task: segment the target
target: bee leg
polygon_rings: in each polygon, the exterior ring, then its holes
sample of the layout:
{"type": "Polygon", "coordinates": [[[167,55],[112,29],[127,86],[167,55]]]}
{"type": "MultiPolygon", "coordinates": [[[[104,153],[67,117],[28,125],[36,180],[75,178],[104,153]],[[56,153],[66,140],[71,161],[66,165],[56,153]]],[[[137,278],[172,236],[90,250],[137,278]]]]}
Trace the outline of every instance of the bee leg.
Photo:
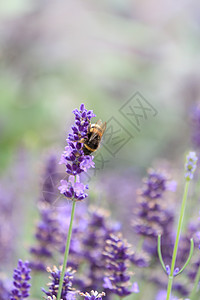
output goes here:
{"type": "Polygon", "coordinates": [[[85,143],[85,138],[83,138],[78,141],[80,143],[85,143]]]}
{"type": "Polygon", "coordinates": [[[88,135],[89,134],[91,129],[91,122],[89,120],[89,124],[87,130],[88,135]]]}

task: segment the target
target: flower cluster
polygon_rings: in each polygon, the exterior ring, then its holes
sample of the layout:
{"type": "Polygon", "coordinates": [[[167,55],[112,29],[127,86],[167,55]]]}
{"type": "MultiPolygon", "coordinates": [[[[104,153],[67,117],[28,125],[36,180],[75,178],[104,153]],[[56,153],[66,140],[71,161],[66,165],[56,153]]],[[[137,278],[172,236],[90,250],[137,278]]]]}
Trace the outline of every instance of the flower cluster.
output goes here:
{"type": "Polygon", "coordinates": [[[88,195],[89,194],[85,193],[85,190],[88,189],[88,185],[84,185],[84,184],[80,182],[80,178],[79,175],[74,176],[70,175],[68,179],[68,181],[64,180],[61,180],[61,186],[59,186],[60,193],[70,199],[76,199],[76,201],[80,201],[86,198],[88,195]],[[75,180],[76,178],[76,182],[75,180]]]}
{"type": "Polygon", "coordinates": [[[61,186],[59,187],[60,193],[64,195],[68,198],[73,200],[78,201],[82,200],[88,196],[85,190],[88,189],[88,186],[81,183],[78,175],[83,172],[87,172],[88,169],[92,167],[93,169],[95,166],[93,160],[94,157],[89,155],[85,155],[83,149],[83,144],[87,137],[88,127],[90,123],[91,118],[95,117],[93,111],[89,110],[88,112],[83,103],[82,105],[81,103],[80,110],[76,109],[73,112],[75,116],[75,125],[72,126],[72,133],[69,134],[67,139],[68,145],[63,153],[61,157],[60,164],[65,164],[66,168],[66,171],[69,176],[68,180],[61,180],[61,186]]]}
{"type": "Polygon", "coordinates": [[[190,267],[187,271],[187,275],[192,283],[195,279],[197,275],[198,271],[200,267],[200,259],[199,255],[200,243],[200,219],[196,222],[192,223],[192,225],[190,224],[189,228],[190,230],[188,236],[187,234],[187,239],[189,235],[189,237],[193,237],[195,249],[196,250],[193,254],[192,264],[191,262],[190,267]]]}
{"type": "Polygon", "coordinates": [[[130,274],[127,269],[129,265],[130,255],[129,249],[130,245],[124,240],[122,238],[121,234],[116,234],[118,235],[111,234],[109,238],[106,242],[106,245],[104,253],[105,258],[106,262],[106,267],[107,271],[105,275],[104,282],[104,288],[108,289],[113,293],[121,297],[124,297],[132,293],[138,293],[139,291],[137,283],[131,284],[130,281],[130,274]]]}
{"type": "MultiPolygon", "coordinates": [[[[88,224],[87,220],[85,203],[82,203],[82,205],[78,206],[77,205],[75,219],[72,231],[72,236],[69,251],[69,257],[67,265],[78,271],[79,268],[83,262],[84,258],[83,257],[83,237],[85,236],[87,229],[87,224],[88,224]]],[[[70,209],[69,205],[66,205],[66,207],[62,207],[58,212],[57,216],[59,223],[59,237],[60,241],[57,245],[56,250],[60,252],[58,253],[64,254],[65,250],[65,242],[67,238],[67,233],[66,228],[70,227],[69,226],[70,220],[70,209]]],[[[74,280],[80,282],[79,278],[76,276],[74,280]]],[[[83,277],[86,278],[86,276],[83,277]]],[[[79,283],[78,286],[79,288],[79,283]]]]}
{"type": "Polygon", "coordinates": [[[36,229],[35,236],[37,244],[31,247],[30,251],[34,258],[30,262],[30,267],[35,270],[40,271],[45,271],[48,263],[48,259],[52,257],[54,248],[57,246],[60,235],[60,226],[58,214],[56,209],[53,205],[55,205],[55,201],[58,194],[58,190],[56,186],[58,179],[57,165],[55,156],[51,155],[47,160],[45,167],[43,179],[43,183],[40,197],[38,203],[38,208],[40,219],[36,225],[36,229]]]}
{"type": "Polygon", "coordinates": [[[53,251],[57,246],[58,248],[60,233],[60,225],[57,212],[52,209],[49,205],[41,205],[40,208],[40,215],[41,219],[37,224],[35,236],[37,241],[37,245],[32,247],[31,247],[30,251],[31,253],[35,258],[30,264],[32,269],[44,271],[46,270],[46,261],[47,259],[52,257],[53,255],[53,251]]]}
{"type": "Polygon", "coordinates": [[[28,297],[29,295],[29,290],[31,286],[28,282],[30,281],[31,277],[30,278],[30,273],[29,262],[24,262],[23,264],[22,260],[19,260],[18,263],[18,267],[14,270],[13,281],[14,288],[12,289],[11,294],[10,300],[23,300],[23,299],[28,297]]]}
{"type": "Polygon", "coordinates": [[[187,181],[191,181],[189,180],[193,179],[193,175],[196,168],[197,161],[198,159],[195,152],[189,152],[186,158],[185,171],[185,177],[187,181]]]}
{"type": "Polygon", "coordinates": [[[96,291],[92,290],[90,294],[88,292],[84,293],[80,292],[82,293],[79,293],[80,295],[85,297],[84,300],[95,300],[99,299],[97,300],[102,300],[102,297],[106,295],[105,294],[104,292],[100,293],[99,293],[96,291]]]}
{"type": "MultiPolygon", "coordinates": [[[[57,297],[58,290],[61,273],[61,268],[59,269],[55,266],[54,265],[53,269],[49,268],[47,268],[47,270],[50,274],[51,272],[51,281],[48,285],[48,291],[47,291],[44,289],[41,290],[47,295],[46,299],[54,299],[54,297],[57,297]]],[[[63,285],[62,289],[61,298],[63,300],[68,300],[68,295],[71,291],[72,293],[72,284],[73,278],[75,271],[68,267],[65,273],[63,285]]]]}
{"type": "Polygon", "coordinates": [[[68,135],[67,141],[69,146],[66,146],[65,150],[62,155],[60,163],[66,165],[66,172],[70,175],[74,175],[74,176],[83,172],[92,166],[94,166],[94,163],[92,161],[93,157],[89,156],[85,156],[82,148],[84,139],[87,138],[87,133],[91,118],[96,117],[92,110],[87,111],[83,103],[82,105],[81,103],[80,110],[76,109],[73,112],[75,116],[75,123],[76,124],[71,127],[72,131],[73,132],[68,135]]]}
{"type": "Polygon", "coordinates": [[[136,212],[137,216],[133,223],[133,225],[137,233],[144,236],[153,237],[157,237],[158,234],[162,234],[170,223],[173,217],[171,212],[165,208],[165,204],[163,199],[163,195],[166,190],[174,190],[176,186],[174,181],[169,181],[166,175],[160,172],[156,171],[152,169],[148,169],[148,177],[144,179],[144,185],[142,189],[138,192],[139,196],[138,201],[139,206],[136,212]]]}
{"type": "Polygon", "coordinates": [[[108,221],[109,213],[107,210],[100,209],[94,206],[89,209],[87,220],[87,227],[82,238],[83,247],[82,250],[82,254],[84,258],[88,265],[88,273],[87,277],[90,281],[89,286],[85,286],[85,290],[90,290],[93,288],[97,290],[101,288],[103,283],[105,264],[103,253],[105,245],[105,242],[109,237],[111,233],[115,233],[118,228],[112,222],[111,225],[108,221]]]}
{"type": "Polygon", "coordinates": [[[16,233],[16,229],[14,225],[14,210],[15,210],[17,205],[18,205],[15,200],[15,193],[13,193],[12,189],[9,189],[9,191],[4,190],[3,185],[1,182],[0,189],[0,265],[1,265],[0,269],[11,259],[13,252],[13,247],[15,244],[14,242],[16,233]]]}

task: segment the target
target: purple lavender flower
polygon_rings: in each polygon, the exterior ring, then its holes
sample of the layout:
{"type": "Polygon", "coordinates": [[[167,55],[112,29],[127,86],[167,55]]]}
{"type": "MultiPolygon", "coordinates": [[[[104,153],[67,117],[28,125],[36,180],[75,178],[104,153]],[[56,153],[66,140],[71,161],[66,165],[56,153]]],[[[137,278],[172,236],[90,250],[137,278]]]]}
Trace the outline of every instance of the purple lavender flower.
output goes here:
{"type": "Polygon", "coordinates": [[[2,269],[3,269],[5,265],[9,262],[12,256],[14,251],[13,246],[15,243],[16,229],[14,225],[15,211],[19,203],[17,203],[16,194],[16,190],[14,193],[13,188],[10,184],[9,185],[5,182],[1,182],[0,187],[0,264],[2,269]],[[9,186],[8,190],[2,187],[4,186],[9,186]]]}
{"type": "Polygon", "coordinates": [[[139,205],[136,218],[133,223],[133,225],[137,233],[144,236],[153,237],[157,237],[158,234],[162,234],[171,223],[173,216],[171,212],[165,208],[165,204],[163,199],[163,195],[167,190],[171,190],[171,182],[174,188],[174,180],[170,182],[165,174],[158,172],[152,169],[148,169],[148,177],[144,179],[144,184],[143,188],[139,192],[139,197],[138,199],[139,205]]]}
{"type": "Polygon", "coordinates": [[[138,252],[134,252],[130,257],[130,261],[136,266],[140,268],[148,267],[150,263],[150,257],[145,251],[141,250],[138,252]]]}
{"type": "Polygon", "coordinates": [[[109,238],[110,234],[116,232],[115,224],[108,222],[109,212],[103,209],[98,208],[93,206],[88,211],[88,215],[86,215],[87,222],[87,226],[82,237],[82,241],[83,245],[82,254],[88,265],[88,271],[87,278],[90,280],[89,285],[84,287],[84,290],[90,291],[93,287],[93,289],[98,290],[102,287],[103,283],[104,274],[105,266],[105,262],[104,255],[102,254],[105,247],[105,241],[109,238]]]}
{"type": "Polygon", "coordinates": [[[85,172],[87,172],[88,169],[92,167],[93,169],[95,166],[95,165],[93,161],[93,158],[95,157],[91,156],[87,155],[87,157],[86,155],[80,164],[81,171],[82,170],[85,172]]]}
{"type": "Polygon", "coordinates": [[[156,199],[161,197],[164,191],[169,190],[174,190],[175,181],[169,181],[169,180],[165,174],[154,170],[155,169],[149,169],[148,172],[148,177],[143,180],[144,184],[145,184],[142,191],[142,196],[147,197],[152,199],[156,199]]]}
{"type": "Polygon", "coordinates": [[[92,290],[90,294],[88,292],[84,293],[80,292],[82,293],[79,293],[80,295],[85,297],[84,300],[95,300],[99,299],[97,300],[102,300],[102,297],[106,295],[105,294],[104,292],[100,293],[99,293],[96,291],[92,290]]]}
{"type": "Polygon", "coordinates": [[[61,157],[60,164],[66,164],[66,172],[70,175],[74,176],[83,172],[87,172],[88,168],[94,167],[94,163],[92,161],[94,157],[89,155],[85,156],[83,150],[83,141],[87,136],[88,127],[90,122],[91,118],[95,117],[95,114],[90,109],[88,112],[83,103],[82,105],[81,103],[80,110],[76,109],[73,112],[75,116],[75,125],[71,126],[72,132],[68,136],[67,140],[68,144],[65,149],[61,157]]]}
{"type": "Polygon", "coordinates": [[[91,118],[96,117],[92,110],[87,111],[87,110],[84,105],[85,104],[81,104],[80,106],[80,110],[76,109],[73,112],[75,116],[75,120],[76,128],[74,125],[72,128],[74,134],[72,135],[72,139],[73,141],[75,136],[76,138],[79,132],[80,133],[82,134],[81,137],[85,137],[87,133],[87,129],[89,124],[89,120],[90,122],[91,118]]]}
{"type": "Polygon", "coordinates": [[[192,263],[190,263],[190,266],[187,271],[187,275],[190,281],[190,282],[194,283],[196,277],[200,266],[199,248],[200,244],[200,219],[198,219],[198,222],[195,222],[191,224],[189,224],[189,233],[187,233],[187,237],[188,239],[192,237],[193,237],[195,250],[194,255],[193,253],[192,263]]]}
{"type": "Polygon", "coordinates": [[[119,295],[120,297],[124,297],[133,293],[138,293],[139,291],[137,283],[133,283],[131,287],[130,274],[127,269],[129,265],[130,255],[129,249],[130,245],[124,240],[122,238],[121,234],[115,235],[112,234],[106,242],[106,246],[104,254],[106,261],[106,275],[104,279],[104,288],[108,289],[113,293],[119,295]]]}
{"type": "Polygon", "coordinates": [[[89,195],[85,191],[89,187],[80,182],[80,178],[81,177],[77,176],[83,172],[87,172],[90,167],[94,168],[95,166],[93,159],[94,157],[89,155],[85,155],[83,150],[84,140],[87,139],[88,127],[90,123],[91,118],[95,116],[91,110],[88,112],[83,103],[82,105],[81,103],[80,110],[76,109],[73,112],[75,116],[75,125],[72,126],[72,133],[69,134],[67,139],[68,145],[63,153],[61,157],[60,164],[66,164],[66,171],[69,176],[68,180],[61,180],[61,186],[59,186],[60,193],[67,197],[67,198],[75,201],[79,201],[84,199],[89,195]]]}
{"type": "Polygon", "coordinates": [[[193,175],[196,168],[197,161],[198,159],[195,152],[189,152],[186,158],[185,171],[185,177],[187,181],[191,181],[189,180],[193,179],[193,175]]]}
{"type": "Polygon", "coordinates": [[[24,262],[21,260],[18,261],[18,266],[14,271],[13,279],[14,279],[13,283],[14,287],[11,292],[10,300],[21,300],[28,297],[29,295],[29,290],[31,286],[28,282],[31,279],[30,274],[31,269],[29,267],[29,262],[24,262]]]}
{"type": "Polygon", "coordinates": [[[61,194],[65,195],[67,198],[78,201],[85,199],[88,195],[89,194],[85,193],[85,190],[88,189],[88,185],[84,185],[84,184],[80,182],[80,178],[77,174],[76,177],[76,183],[75,181],[75,177],[71,175],[70,174],[68,181],[64,180],[61,180],[61,186],[58,187],[58,190],[59,188],[61,194]]]}
{"type": "Polygon", "coordinates": [[[53,256],[53,252],[55,248],[59,246],[60,242],[61,239],[62,241],[62,237],[60,225],[58,213],[54,210],[47,203],[46,205],[42,204],[39,209],[41,219],[38,223],[36,230],[35,236],[37,240],[37,245],[32,247],[31,247],[30,251],[33,256],[34,256],[34,260],[30,263],[31,268],[35,270],[41,271],[45,271],[46,267],[47,259],[52,257],[53,256]]]}
{"type": "MultiPolygon", "coordinates": [[[[61,268],[59,269],[55,266],[54,265],[53,269],[49,268],[47,268],[47,270],[50,274],[51,272],[51,281],[48,285],[48,291],[47,291],[44,289],[41,290],[46,294],[47,297],[44,299],[49,299],[50,296],[53,300],[57,296],[59,284],[61,273],[61,268]]],[[[63,285],[62,289],[61,298],[63,300],[68,300],[69,293],[72,292],[72,284],[73,278],[75,271],[68,267],[65,273],[63,285]]]]}

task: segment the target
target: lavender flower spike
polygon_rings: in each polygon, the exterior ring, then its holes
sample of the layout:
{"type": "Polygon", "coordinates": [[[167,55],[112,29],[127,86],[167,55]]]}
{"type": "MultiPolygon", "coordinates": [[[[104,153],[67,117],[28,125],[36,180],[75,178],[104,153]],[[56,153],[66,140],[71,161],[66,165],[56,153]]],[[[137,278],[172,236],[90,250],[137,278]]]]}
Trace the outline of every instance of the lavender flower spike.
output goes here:
{"type": "Polygon", "coordinates": [[[193,175],[196,168],[197,161],[198,159],[195,152],[189,152],[189,153],[186,158],[185,171],[185,177],[187,181],[191,181],[189,180],[193,179],[193,175]]]}
{"type": "Polygon", "coordinates": [[[13,283],[14,287],[11,292],[10,300],[21,300],[28,297],[29,295],[29,290],[31,286],[28,282],[31,278],[30,275],[29,262],[27,262],[27,261],[23,263],[22,260],[19,260],[18,262],[18,266],[14,271],[13,279],[14,279],[13,283]]]}
{"type": "Polygon", "coordinates": [[[80,295],[86,297],[83,299],[88,300],[95,300],[99,299],[97,300],[102,300],[102,297],[106,295],[105,294],[104,292],[100,293],[96,292],[98,291],[93,291],[93,289],[90,294],[88,292],[84,293],[80,293],[80,295]]]}
{"type": "Polygon", "coordinates": [[[88,127],[90,123],[91,118],[95,116],[91,110],[87,111],[83,103],[82,105],[81,103],[80,110],[76,109],[72,112],[75,114],[75,125],[71,126],[72,132],[68,136],[67,140],[68,144],[65,149],[61,157],[60,164],[65,164],[66,168],[66,171],[69,176],[68,180],[61,180],[61,186],[59,186],[60,193],[69,199],[73,200],[78,201],[85,199],[88,195],[85,191],[89,187],[80,182],[79,174],[86,172],[91,168],[95,167],[93,160],[94,157],[89,155],[85,155],[83,151],[83,143],[85,138],[87,138],[88,127]]]}
{"type": "MultiPolygon", "coordinates": [[[[47,270],[50,274],[51,272],[51,282],[47,284],[49,288],[48,292],[44,289],[41,290],[46,294],[47,297],[44,299],[53,299],[57,297],[58,289],[60,278],[61,272],[61,268],[59,269],[55,266],[54,265],[53,269],[49,268],[47,268],[47,270]]],[[[63,300],[68,300],[69,293],[72,293],[72,282],[75,271],[70,268],[67,268],[65,273],[63,285],[62,289],[61,298],[63,300]]]]}
{"type": "Polygon", "coordinates": [[[93,156],[84,155],[83,149],[83,141],[81,144],[81,140],[87,137],[88,128],[91,118],[97,116],[90,110],[87,111],[83,103],[82,105],[81,103],[80,110],[76,109],[72,112],[75,114],[75,125],[71,126],[72,132],[68,136],[67,140],[68,144],[65,149],[61,157],[60,164],[66,164],[66,172],[70,175],[74,176],[83,172],[87,172],[90,167],[94,167],[93,156]]]}
{"type": "Polygon", "coordinates": [[[91,118],[95,116],[92,111],[87,111],[83,103],[82,105],[81,103],[80,110],[76,109],[73,112],[75,116],[75,125],[72,126],[72,133],[69,134],[67,139],[68,145],[62,155],[60,163],[64,163],[66,166],[66,171],[69,176],[68,181],[62,180],[59,189],[61,194],[72,200],[73,204],[72,207],[71,216],[66,245],[64,256],[62,271],[60,275],[59,283],[59,287],[57,295],[57,300],[61,300],[62,289],[68,257],[70,245],[74,215],[75,211],[75,205],[76,201],[84,200],[88,195],[85,191],[89,187],[80,182],[79,174],[83,172],[87,172],[90,167],[95,167],[93,161],[93,157],[89,155],[85,155],[83,149],[84,143],[87,138],[88,130],[90,123],[91,118]]]}
{"type": "Polygon", "coordinates": [[[138,293],[139,291],[138,286],[136,282],[131,286],[130,278],[132,274],[128,270],[130,259],[131,254],[129,250],[130,245],[124,240],[122,238],[121,234],[115,235],[111,234],[109,238],[106,242],[106,246],[103,254],[104,254],[106,262],[106,267],[107,271],[104,278],[104,288],[109,289],[112,293],[116,294],[121,297],[124,297],[133,293],[138,293]]]}

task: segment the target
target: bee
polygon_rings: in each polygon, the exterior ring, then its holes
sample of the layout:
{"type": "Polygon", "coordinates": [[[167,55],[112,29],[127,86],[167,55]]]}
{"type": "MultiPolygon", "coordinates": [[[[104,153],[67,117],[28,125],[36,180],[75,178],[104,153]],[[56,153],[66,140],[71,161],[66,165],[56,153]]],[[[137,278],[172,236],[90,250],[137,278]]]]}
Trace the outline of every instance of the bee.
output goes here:
{"type": "Polygon", "coordinates": [[[95,124],[91,124],[91,122],[88,127],[87,137],[81,141],[80,140],[81,144],[83,141],[83,148],[82,148],[85,155],[89,155],[91,154],[99,148],[102,137],[106,129],[106,122],[102,123],[101,119],[100,121],[99,119],[95,124]]]}

